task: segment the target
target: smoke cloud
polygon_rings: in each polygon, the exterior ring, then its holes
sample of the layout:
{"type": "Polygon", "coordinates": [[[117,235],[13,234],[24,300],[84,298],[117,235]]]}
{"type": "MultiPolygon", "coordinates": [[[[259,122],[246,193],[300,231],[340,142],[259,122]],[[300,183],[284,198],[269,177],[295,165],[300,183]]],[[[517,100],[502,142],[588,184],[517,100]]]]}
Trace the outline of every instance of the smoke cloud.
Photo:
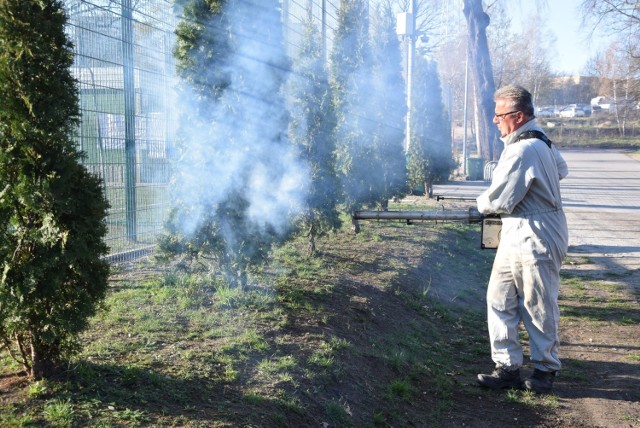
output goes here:
{"type": "MultiPolygon", "coordinates": [[[[287,138],[288,118],[281,89],[288,75],[288,65],[284,51],[279,8],[271,1],[256,3],[249,1],[233,0],[226,2],[224,11],[229,23],[228,28],[215,30],[220,37],[227,37],[232,49],[221,69],[214,71],[228,78],[227,84],[217,98],[205,98],[197,91],[193,91],[186,85],[182,87],[177,108],[181,117],[180,139],[182,143],[175,172],[174,196],[188,211],[182,214],[181,223],[183,231],[188,236],[213,215],[219,204],[241,195],[248,205],[244,211],[244,223],[250,222],[250,230],[286,232],[292,219],[303,207],[309,181],[309,169],[297,157],[287,138]]],[[[243,231],[226,228],[227,242],[237,242],[247,238],[239,236],[243,231]]]]}

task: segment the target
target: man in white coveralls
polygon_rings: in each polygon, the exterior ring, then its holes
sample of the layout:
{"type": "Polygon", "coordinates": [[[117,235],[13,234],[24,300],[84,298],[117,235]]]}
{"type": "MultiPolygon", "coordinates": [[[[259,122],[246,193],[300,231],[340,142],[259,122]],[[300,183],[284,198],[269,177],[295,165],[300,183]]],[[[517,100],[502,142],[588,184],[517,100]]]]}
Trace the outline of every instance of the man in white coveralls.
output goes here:
{"type": "Polygon", "coordinates": [[[492,389],[521,388],[520,369],[523,363],[523,352],[518,335],[518,325],[521,320],[528,332],[534,373],[523,384],[528,389],[540,393],[551,392],[556,371],[560,370],[558,328],[559,317],[558,298],[561,264],[568,247],[568,227],[562,207],[559,181],[569,173],[566,163],[557,149],[548,139],[536,122],[531,94],[520,86],[506,86],[496,91],[494,97],[496,104],[493,122],[497,125],[505,146],[494,172],[491,186],[477,198],[478,211],[483,214],[499,214],[502,220],[501,238],[494,262],[487,290],[488,326],[492,355],[496,367],[492,374],[478,374],[478,384],[492,389]]]}

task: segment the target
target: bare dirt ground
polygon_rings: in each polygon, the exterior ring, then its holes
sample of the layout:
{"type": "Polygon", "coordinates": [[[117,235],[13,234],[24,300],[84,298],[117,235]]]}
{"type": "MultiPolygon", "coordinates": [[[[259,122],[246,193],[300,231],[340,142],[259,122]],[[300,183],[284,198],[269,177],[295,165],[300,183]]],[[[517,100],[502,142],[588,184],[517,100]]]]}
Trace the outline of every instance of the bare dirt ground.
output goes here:
{"type": "Polygon", "coordinates": [[[582,297],[563,288],[564,297],[570,301],[566,308],[582,317],[568,317],[561,325],[562,354],[574,375],[578,374],[585,379],[580,382],[559,380],[557,393],[566,404],[568,416],[583,426],[614,427],[621,426],[640,426],[640,329],[638,325],[640,310],[640,248],[636,225],[638,201],[636,193],[640,154],[631,152],[577,152],[566,152],[567,161],[574,163],[574,178],[568,177],[569,185],[563,194],[569,201],[567,209],[570,227],[574,227],[569,260],[583,260],[576,263],[566,263],[564,273],[580,278],[599,279],[602,286],[597,290],[584,290],[582,297]],[[628,322],[620,322],[621,307],[615,305],[617,298],[627,303],[628,322]],[[580,181],[588,193],[578,190],[580,181]],[[583,183],[591,183],[591,189],[583,183]],[[614,293],[611,287],[618,288],[614,293]]]}
{"type": "Polygon", "coordinates": [[[570,379],[559,376],[555,392],[562,402],[564,417],[573,425],[583,427],[640,427],[640,330],[637,321],[640,310],[639,300],[640,292],[640,271],[636,270],[620,273],[617,264],[605,257],[596,262],[576,265],[566,264],[564,271],[579,277],[586,274],[590,278],[601,278],[604,284],[616,284],[620,286],[618,298],[630,302],[632,310],[626,309],[634,318],[628,322],[620,323],[614,306],[607,309],[607,302],[596,298],[598,290],[590,290],[592,298],[585,302],[575,298],[565,298],[568,307],[577,314],[587,314],[588,322],[583,317],[564,319],[561,325],[561,356],[570,368],[571,375],[570,379]]]}

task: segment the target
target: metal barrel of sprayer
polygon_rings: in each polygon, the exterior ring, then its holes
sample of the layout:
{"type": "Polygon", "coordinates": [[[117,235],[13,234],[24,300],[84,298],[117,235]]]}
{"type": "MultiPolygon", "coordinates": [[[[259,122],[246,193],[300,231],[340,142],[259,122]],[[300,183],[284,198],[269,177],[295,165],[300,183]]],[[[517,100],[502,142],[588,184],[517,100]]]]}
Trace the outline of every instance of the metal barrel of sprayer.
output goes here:
{"type": "Polygon", "coordinates": [[[467,210],[437,211],[355,211],[352,216],[354,220],[395,220],[418,221],[449,221],[474,222],[478,222],[482,221],[483,217],[474,207],[467,210]]]}

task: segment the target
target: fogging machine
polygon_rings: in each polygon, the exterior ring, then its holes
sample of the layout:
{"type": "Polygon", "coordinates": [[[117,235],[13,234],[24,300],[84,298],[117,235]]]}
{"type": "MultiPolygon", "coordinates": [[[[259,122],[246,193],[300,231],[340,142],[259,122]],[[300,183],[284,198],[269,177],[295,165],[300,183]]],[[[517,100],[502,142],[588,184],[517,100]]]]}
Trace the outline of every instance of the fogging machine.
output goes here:
{"type": "MultiPolygon", "coordinates": [[[[410,224],[414,221],[457,221],[471,223],[481,223],[480,247],[483,249],[495,249],[499,246],[502,226],[501,218],[497,215],[484,215],[480,213],[474,207],[467,210],[437,211],[355,211],[352,216],[354,221],[361,220],[403,220],[410,224]]],[[[476,200],[471,198],[437,196],[438,201],[445,199],[466,200],[476,200]]]]}

